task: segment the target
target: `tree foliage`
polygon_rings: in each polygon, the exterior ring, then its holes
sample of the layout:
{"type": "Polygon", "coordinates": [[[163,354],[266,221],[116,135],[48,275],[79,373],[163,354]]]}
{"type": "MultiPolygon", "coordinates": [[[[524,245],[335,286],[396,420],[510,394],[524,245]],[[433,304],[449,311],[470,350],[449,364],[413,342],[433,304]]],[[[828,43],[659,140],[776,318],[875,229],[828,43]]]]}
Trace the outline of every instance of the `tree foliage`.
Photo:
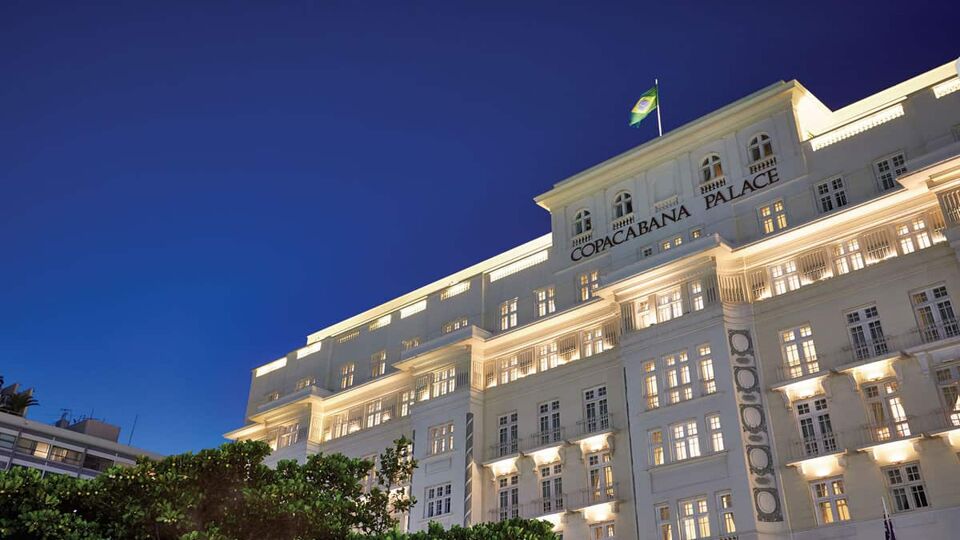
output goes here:
{"type": "Polygon", "coordinates": [[[476,540],[499,539],[534,540],[554,538],[547,523],[520,520],[446,530],[433,525],[427,533],[402,534],[395,530],[397,523],[393,516],[409,510],[414,501],[397,486],[408,485],[416,463],[409,454],[409,440],[399,439],[380,456],[373,488],[365,489],[363,481],[374,464],[366,460],[348,458],[339,454],[318,454],[309,457],[304,465],[284,460],[272,469],[263,464],[271,449],[263,442],[242,442],[226,444],[219,448],[173,456],[157,461],[142,459],[133,467],[114,467],[90,481],[61,475],[41,476],[38,470],[19,468],[0,473],[0,538],[84,540],[117,539],[146,540],[260,540],[329,539],[424,540],[431,539],[476,540]]]}

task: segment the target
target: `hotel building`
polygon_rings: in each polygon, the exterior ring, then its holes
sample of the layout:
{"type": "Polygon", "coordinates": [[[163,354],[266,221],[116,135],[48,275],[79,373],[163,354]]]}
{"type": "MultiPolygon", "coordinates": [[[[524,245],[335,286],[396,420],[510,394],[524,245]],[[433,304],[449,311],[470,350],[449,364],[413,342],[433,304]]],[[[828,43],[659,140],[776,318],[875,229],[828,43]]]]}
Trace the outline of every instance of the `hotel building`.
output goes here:
{"type": "Polygon", "coordinates": [[[882,538],[885,503],[901,538],[951,538],[960,527],[960,323],[952,303],[960,300],[960,78],[949,63],[835,111],[828,108],[797,81],[779,82],[554,185],[534,200],[551,214],[552,232],[308,336],[305,346],[253,370],[245,424],[226,437],[267,441],[275,449],[270,460],[303,459],[318,451],[370,458],[402,434],[413,440],[418,467],[408,488],[418,501],[403,523],[415,531],[431,522],[469,524],[518,516],[550,520],[566,539],[882,538]]]}

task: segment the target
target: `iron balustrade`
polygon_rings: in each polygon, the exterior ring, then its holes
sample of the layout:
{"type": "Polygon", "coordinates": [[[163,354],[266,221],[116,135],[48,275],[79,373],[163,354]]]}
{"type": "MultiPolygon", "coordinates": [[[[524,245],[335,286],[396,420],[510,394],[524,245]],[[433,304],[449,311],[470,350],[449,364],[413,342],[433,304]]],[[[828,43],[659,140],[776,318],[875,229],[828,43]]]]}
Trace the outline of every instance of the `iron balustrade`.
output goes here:
{"type": "Polygon", "coordinates": [[[612,419],[613,415],[608,413],[608,414],[599,415],[581,420],[577,422],[578,433],[580,436],[584,436],[609,431],[614,429],[612,419]]]}
{"type": "Polygon", "coordinates": [[[525,450],[532,450],[546,446],[565,442],[565,427],[559,427],[559,428],[538,432],[530,436],[525,450]]]}

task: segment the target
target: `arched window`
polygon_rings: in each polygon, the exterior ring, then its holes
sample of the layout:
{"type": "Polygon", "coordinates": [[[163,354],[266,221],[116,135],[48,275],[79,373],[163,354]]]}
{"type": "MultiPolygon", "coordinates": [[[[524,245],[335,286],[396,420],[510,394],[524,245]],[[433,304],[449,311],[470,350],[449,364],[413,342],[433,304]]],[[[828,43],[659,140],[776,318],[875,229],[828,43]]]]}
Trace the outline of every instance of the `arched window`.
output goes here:
{"type": "Polygon", "coordinates": [[[614,218],[617,219],[621,218],[629,214],[633,213],[632,196],[627,192],[619,192],[614,199],[614,218]]]}
{"type": "Polygon", "coordinates": [[[719,177],[723,176],[722,164],[719,155],[715,154],[710,154],[702,160],[700,169],[701,171],[701,183],[705,183],[719,177]]]}
{"type": "Polygon", "coordinates": [[[764,133],[760,133],[751,139],[748,145],[748,154],[750,158],[754,163],[773,155],[772,143],[770,137],[764,133]]]}
{"type": "Polygon", "coordinates": [[[587,209],[582,209],[577,211],[573,219],[574,237],[583,234],[592,230],[592,222],[590,213],[587,209]]]}

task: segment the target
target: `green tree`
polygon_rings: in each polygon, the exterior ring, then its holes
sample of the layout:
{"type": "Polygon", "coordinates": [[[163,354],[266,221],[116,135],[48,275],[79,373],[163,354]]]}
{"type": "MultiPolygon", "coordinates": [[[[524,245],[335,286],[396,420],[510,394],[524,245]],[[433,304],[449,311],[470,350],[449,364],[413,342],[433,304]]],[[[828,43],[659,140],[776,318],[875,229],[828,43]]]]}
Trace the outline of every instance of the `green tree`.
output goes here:
{"type": "Polygon", "coordinates": [[[393,516],[408,511],[414,501],[400,486],[408,485],[416,464],[409,453],[410,441],[400,438],[380,456],[374,487],[366,491],[362,482],[373,466],[373,462],[332,454],[311,455],[303,465],[285,460],[272,469],[263,464],[271,449],[262,442],[227,443],[219,448],[173,456],[157,461],[142,459],[134,467],[115,467],[90,481],[57,475],[42,476],[35,470],[20,468],[0,473],[0,538],[88,540],[101,539],[182,540],[248,540],[340,539],[415,540],[436,539],[476,540],[499,539],[534,540],[554,538],[547,523],[520,520],[448,531],[433,526],[430,532],[405,535],[394,531],[397,523],[393,516]]]}

